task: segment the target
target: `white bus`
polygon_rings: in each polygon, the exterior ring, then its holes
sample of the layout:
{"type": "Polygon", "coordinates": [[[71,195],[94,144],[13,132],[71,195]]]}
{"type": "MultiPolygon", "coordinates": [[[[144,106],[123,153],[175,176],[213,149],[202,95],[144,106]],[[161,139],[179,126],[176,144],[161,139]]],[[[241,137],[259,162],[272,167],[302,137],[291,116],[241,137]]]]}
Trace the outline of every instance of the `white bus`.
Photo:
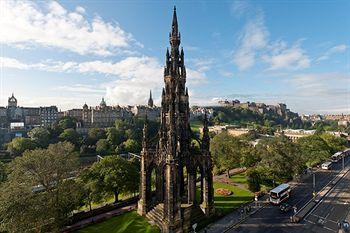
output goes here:
{"type": "Polygon", "coordinates": [[[322,164],[321,167],[322,169],[326,170],[330,170],[332,165],[332,162],[326,162],[322,164]]]}
{"type": "Polygon", "coordinates": [[[336,152],[333,156],[332,154],[331,161],[335,163],[339,161],[342,157],[343,156],[343,152],[336,152]]]}
{"type": "Polygon", "coordinates": [[[277,205],[278,205],[289,198],[290,196],[291,188],[289,184],[285,184],[285,183],[278,186],[270,191],[270,195],[269,199],[270,203],[277,205]]]}

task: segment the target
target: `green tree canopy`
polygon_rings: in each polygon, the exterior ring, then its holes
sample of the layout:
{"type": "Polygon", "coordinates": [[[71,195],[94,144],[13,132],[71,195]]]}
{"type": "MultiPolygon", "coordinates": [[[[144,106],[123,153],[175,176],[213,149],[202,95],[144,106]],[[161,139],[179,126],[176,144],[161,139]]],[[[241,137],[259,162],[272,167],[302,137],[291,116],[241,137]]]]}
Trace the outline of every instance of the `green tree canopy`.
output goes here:
{"type": "MultiPolygon", "coordinates": [[[[130,185],[134,182],[139,182],[135,180],[135,176],[134,172],[130,172],[132,169],[132,163],[118,156],[107,156],[92,165],[88,177],[92,181],[88,182],[95,187],[92,189],[97,189],[106,196],[114,195],[115,202],[118,202],[118,198],[120,193],[125,192],[130,192],[130,185]]],[[[134,188],[138,189],[138,183],[134,188]]]]}
{"type": "Polygon", "coordinates": [[[58,126],[62,131],[66,129],[73,128],[75,129],[76,127],[76,119],[72,117],[66,116],[59,120],[58,125],[58,126]]]}
{"type": "Polygon", "coordinates": [[[27,138],[17,137],[19,138],[14,138],[11,142],[7,144],[7,151],[13,156],[17,156],[21,155],[24,151],[28,150],[32,150],[35,149],[36,145],[35,144],[31,139],[27,138]]]}
{"type": "Polygon", "coordinates": [[[23,156],[15,158],[9,165],[9,171],[8,180],[0,187],[0,219],[2,230],[10,232],[28,232],[29,229],[35,232],[42,232],[51,229],[50,231],[57,231],[71,213],[80,205],[82,196],[79,185],[72,177],[78,166],[78,161],[77,154],[73,152],[74,148],[72,144],[66,142],[62,142],[57,144],[52,144],[46,149],[38,149],[24,152],[23,156]]]}
{"type": "Polygon", "coordinates": [[[108,152],[110,147],[109,143],[107,139],[99,139],[96,144],[96,152],[100,154],[101,155],[106,155],[108,152]]]}
{"type": "Polygon", "coordinates": [[[71,143],[75,145],[75,146],[79,146],[81,142],[81,138],[79,133],[77,133],[74,129],[70,128],[67,129],[66,129],[59,135],[59,139],[62,141],[66,141],[71,143]]]}
{"type": "Polygon", "coordinates": [[[119,145],[125,140],[124,133],[122,130],[119,130],[113,127],[111,127],[107,129],[106,133],[108,142],[111,143],[109,144],[114,146],[114,147],[119,145]]]}
{"type": "Polygon", "coordinates": [[[322,134],[320,137],[325,141],[330,148],[332,154],[336,153],[336,152],[345,150],[347,145],[347,141],[346,138],[334,136],[334,135],[327,133],[326,134],[322,134]]]}
{"type": "Polygon", "coordinates": [[[248,169],[246,173],[247,177],[247,181],[249,190],[253,192],[257,192],[260,191],[261,185],[260,187],[261,181],[260,174],[257,170],[253,168],[254,169],[248,169]]]}
{"type": "Polygon", "coordinates": [[[332,149],[323,138],[319,135],[310,135],[312,136],[303,137],[298,139],[297,144],[300,146],[304,160],[305,160],[308,167],[312,167],[323,162],[324,161],[329,159],[332,153],[332,149]]]}
{"type": "Polygon", "coordinates": [[[44,148],[48,146],[50,138],[50,132],[46,129],[42,127],[37,127],[28,132],[28,136],[40,147],[44,148]]]}
{"type": "Polygon", "coordinates": [[[211,142],[210,149],[213,159],[215,168],[218,172],[223,170],[226,171],[229,177],[229,170],[235,168],[240,167],[241,160],[244,155],[248,151],[246,150],[248,146],[245,142],[241,141],[240,138],[231,136],[226,132],[222,132],[214,137],[211,142]]]}
{"type": "Polygon", "coordinates": [[[89,128],[88,134],[88,138],[89,142],[91,145],[96,144],[97,141],[101,139],[105,139],[106,137],[106,133],[104,129],[100,128],[91,128],[90,130],[89,128]]]}
{"type": "Polygon", "coordinates": [[[136,140],[130,139],[129,139],[123,143],[125,152],[138,153],[141,151],[141,147],[140,142],[139,144],[136,140]]]}
{"type": "Polygon", "coordinates": [[[305,168],[305,161],[302,156],[300,149],[296,144],[291,141],[286,137],[282,136],[263,140],[257,145],[257,153],[259,153],[261,160],[258,164],[258,169],[262,177],[261,178],[265,180],[269,180],[273,182],[284,182],[287,180],[291,179],[296,175],[300,174],[305,168]]]}

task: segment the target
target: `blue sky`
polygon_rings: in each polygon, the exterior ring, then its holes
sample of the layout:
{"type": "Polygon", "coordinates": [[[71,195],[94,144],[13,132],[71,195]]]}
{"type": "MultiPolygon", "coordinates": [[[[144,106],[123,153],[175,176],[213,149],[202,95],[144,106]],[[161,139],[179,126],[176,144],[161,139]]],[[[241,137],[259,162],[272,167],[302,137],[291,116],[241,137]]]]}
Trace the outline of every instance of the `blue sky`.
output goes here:
{"type": "Polygon", "coordinates": [[[350,1],[160,1],[134,1],[62,1],[58,2],[42,1],[1,1],[0,39],[1,47],[1,86],[0,105],[6,105],[7,98],[13,91],[21,106],[33,106],[56,105],[63,110],[82,106],[85,102],[89,105],[97,105],[104,96],[110,105],[145,104],[150,88],[154,92],[155,102],[159,104],[160,91],[163,85],[162,70],[171,22],[173,6],[177,6],[178,21],[185,53],[185,63],[188,69],[187,78],[190,91],[190,100],[192,105],[213,105],[220,99],[238,99],[245,101],[265,102],[271,104],[285,102],[291,110],[301,113],[350,113],[350,1]]]}

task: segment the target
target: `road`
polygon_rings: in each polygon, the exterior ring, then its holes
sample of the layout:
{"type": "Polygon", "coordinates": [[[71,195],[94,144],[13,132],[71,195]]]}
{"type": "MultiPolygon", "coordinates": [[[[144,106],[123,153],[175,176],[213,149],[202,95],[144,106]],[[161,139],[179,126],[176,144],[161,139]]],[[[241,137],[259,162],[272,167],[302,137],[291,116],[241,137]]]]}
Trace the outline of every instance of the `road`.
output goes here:
{"type": "Polygon", "coordinates": [[[350,171],[346,175],[331,191],[318,205],[313,211],[311,211],[305,219],[305,228],[310,232],[325,233],[338,232],[338,221],[346,220],[346,217],[350,210],[350,171]]]}
{"type": "MultiPolygon", "coordinates": [[[[262,209],[248,218],[241,224],[237,227],[227,232],[239,232],[243,233],[250,232],[269,233],[296,232],[301,232],[305,231],[306,224],[294,224],[290,223],[290,217],[293,213],[293,210],[288,213],[281,213],[278,206],[269,205],[262,209]]],[[[297,207],[297,209],[301,208],[304,205],[312,198],[313,186],[312,188],[313,179],[311,175],[306,178],[292,190],[291,197],[287,202],[292,205],[297,207]]],[[[334,178],[337,173],[341,170],[342,166],[341,161],[333,165],[332,170],[318,170],[316,173],[316,192],[320,191],[327,183],[334,178]]],[[[348,156],[345,161],[346,165],[349,166],[350,157],[348,156]]]]}

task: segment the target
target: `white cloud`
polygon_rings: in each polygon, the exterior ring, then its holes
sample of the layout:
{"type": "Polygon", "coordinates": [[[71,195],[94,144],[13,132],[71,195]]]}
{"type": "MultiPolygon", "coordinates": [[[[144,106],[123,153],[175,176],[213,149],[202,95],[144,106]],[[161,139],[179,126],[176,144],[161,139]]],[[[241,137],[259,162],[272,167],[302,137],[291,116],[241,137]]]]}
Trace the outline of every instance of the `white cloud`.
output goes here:
{"type": "Polygon", "coordinates": [[[345,52],[348,48],[348,46],[344,44],[340,44],[340,45],[335,46],[327,50],[324,55],[320,56],[316,61],[320,61],[329,59],[330,56],[334,54],[341,53],[345,52]]]}
{"type": "Polygon", "coordinates": [[[211,68],[214,63],[214,59],[208,58],[192,58],[194,59],[189,59],[188,62],[192,64],[199,72],[205,72],[211,69],[211,68]]]}
{"type": "Polygon", "coordinates": [[[306,68],[310,66],[310,60],[305,51],[301,47],[301,40],[296,41],[291,47],[288,47],[286,42],[281,40],[274,42],[269,39],[270,34],[265,24],[264,15],[261,9],[252,7],[243,2],[235,2],[234,7],[235,5],[237,11],[248,11],[254,13],[254,15],[250,16],[247,22],[238,36],[237,42],[237,46],[233,53],[233,62],[241,71],[246,70],[255,65],[257,59],[261,58],[263,62],[267,63],[269,66],[268,70],[289,69],[294,69],[294,70],[306,68]]]}
{"type": "Polygon", "coordinates": [[[345,100],[350,97],[350,75],[341,73],[301,73],[303,74],[298,74],[292,77],[288,82],[294,86],[298,92],[298,95],[313,97],[319,99],[325,98],[328,100],[333,99],[331,100],[337,99],[337,100],[341,99],[345,100]]]}
{"type": "MultiPolygon", "coordinates": [[[[10,68],[26,70],[30,69],[34,69],[51,72],[72,72],[86,74],[97,73],[110,76],[115,77],[115,81],[102,84],[100,88],[95,88],[97,93],[101,92],[101,89],[106,90],[107,99],[114,104],[130,105],[146,103],[150,89],[160,92],[160,91],[163,86],[163,67],[156,58],[143,56],[144,57],[129,57],[117,62],[113,62],[101,61],[99,60],[79,63],[75,62],[71,62],[52,61],[29,64],[19,61],[16,59],[4,57],[0,57],[0,60],[3,68],[10,68]]],[[[204,73],[195,69],[187,69],[187,79],[188,85],[196,85],[206,83],[206,77],[204,73]]],[[[78,85],[78,86],[69,87],[65,86],[58,87],[56,90],[85,92],[92,92],[94,87],[78,85]]]]}
{"type": "Polygon", "coordinates": [[[233,61],[237,66],[241,70],[245,70],[251,67],[255,64],[256,57],[258,52],[266,47],[268,43],[268,39],[269,33],[267,29],[264,24],[263,14],[259,14],[254,20],[250,20],[244,27],[241,33],[238,38],[238,47],[234,53],[233,61]]]}
{"type": "Polygon", "coordinates": [[[57,2],[53,1],[36,3],[27,1],[1,1],[2,13],[0,23],[0,42],[5,44],[22,48],[30,47],[33,45],[37,45],[45,47],[52,47],[65,49],[83,55],[90,54],[106,56],[114,54],[122,49],[126,49],[131,44],[140,44],[133,39],[132,35],[124,31],[118,24],[106,22],[97,15],[90,21],[84,16],[85,12],[84,8],[78,6],[75,11],[69,11],[63,7],[57,2]]]}
{"type": "Polygon", "coordinates": [[[282,41],[271,45],[272,50],[270,54],[266,54],[262,56],[263,60],[268,63],[270,67],[267,69],[271,70],[288,69],[296,70],[309,67],[310,65],[310,60],[305,51],[301,47],[299,42],[295,43],[292,47],[288,47],[285,42],[282,41]]]}
{"type": "Polygon", "coordinates": [[[221,70],[218,72],[223,76],[229,78],[230,78],[234,77],[234,73],[229,71],[221,70]]]}
{"type": "Polygon", "coordinates": [[[236,0],[231,4],[230,13],[239,18],[240,17],[246,13],[249,9],[250,7],[248,1],[242,0],[236,0]]]}
{"type": "Polygon", "coordinates": [[[72,86],[59,86],[52,89],[52,90],[56,90],[60,91],[78,93],[98,93],[103,94],[105,93],[105,89],[94,86],[82,84],[75,84],[72,86]]]}

